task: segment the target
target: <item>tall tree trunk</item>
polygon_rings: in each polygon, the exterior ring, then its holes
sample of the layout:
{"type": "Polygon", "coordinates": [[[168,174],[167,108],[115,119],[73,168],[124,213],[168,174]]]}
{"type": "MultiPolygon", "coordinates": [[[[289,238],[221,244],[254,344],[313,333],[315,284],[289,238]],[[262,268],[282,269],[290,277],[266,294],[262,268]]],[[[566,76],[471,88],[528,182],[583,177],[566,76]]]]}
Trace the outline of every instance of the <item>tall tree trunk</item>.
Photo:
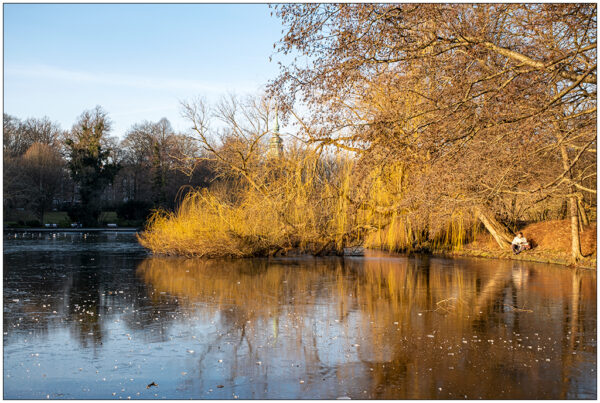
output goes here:
{"type": "Polygon", "coordinates": [[[586,226],[589,225],[589,219],[586,212],[582,201],[581,198],[578,198],[578,202],[579,212],[581,220],[582,226],[586,226]]]}
{"type": "Polygon", "coordinates": [[[579,201],[578,204],[578,227],[581,231],[583,228],[583,224],[582,220],[581,211],[579,204],[579,201]]]}
{"type": "MultiPolygon", "coordinates": [[[[571,260],[573,264],[583,258],[581,251],[579,232],[579,210],[578,199],[575,193],[576,189],[571,185],[571,196],[568,198],[569,202],[571,226],[571,260]]],[[[567,151],[564,144],[560,146],[563,168],[568,171],[570,165],[567,151]]],[[[568,172],[568,177],[572,178],[571,172],[568,172]]]]}
{"type": "Polygon", "coordinates": [[[571,236],[572,240],[571,245],[571,258],[574,263],[583,258],[581,251],[580,239],[579,234],[579,216],[578,211],[577,198],[573,196],[574,197],[570,197],[570,204],[571,226],[571,236]]]}
{"type": "Polygon", "coordinates": [[[513,229],[516,229],[517,223],[517,199],[516,195],[512,198],[510,207],[511,211],[510,222],[513,229]]]}
{"type": "Polygon", "coordinates": [[[561,220],[565,219],[567,218],[569,209],[568,208],[568,201],[566,200],[564,200],[562,204],[557,218],[561,220]]]}
{"type": "Polygon", "coordinates": [[[43,206],[40,206],[38,212],[40,224],[43,228],[44,224],[44,215],[45,211],[43,206]]]}
{"type": "Polygon", "coordinates": [[[479,208],[477,211],[477,216],[479,220],[483,223],[486,228],[494,238],[500,247],[505,250],[509,249],[513,236],[506,227],[495,219],[494,215],[484,208],[479,208]]]}

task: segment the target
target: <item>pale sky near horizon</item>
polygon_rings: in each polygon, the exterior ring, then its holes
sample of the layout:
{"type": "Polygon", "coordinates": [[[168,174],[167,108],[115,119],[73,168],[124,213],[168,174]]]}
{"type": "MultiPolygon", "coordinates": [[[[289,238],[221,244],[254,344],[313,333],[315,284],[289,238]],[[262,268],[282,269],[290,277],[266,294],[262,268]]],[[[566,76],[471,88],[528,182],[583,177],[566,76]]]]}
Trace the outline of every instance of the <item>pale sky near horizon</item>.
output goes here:
{"type": "Polygon", "coordinates": [[[273,44],[281,38],[282,23],[270,14],[272,10],[265,4],[4,4],[4,73],[3,102],[4,112],[22,119],[47,116],[60,124],[63,129],[69,129],[83,111],[101,105],[108,113],[113,123],[112,134],[121,138],[132,125],[146,120],[157,121],[163,117],[169,119],[176,131],[186,131],[189,125],[180,115],[179,102],[203,95],[210,101],[230,92],[241,95],[258,93],[263,86],[278,73],[277,61],[268,62],[274,51],[273,44]]]}

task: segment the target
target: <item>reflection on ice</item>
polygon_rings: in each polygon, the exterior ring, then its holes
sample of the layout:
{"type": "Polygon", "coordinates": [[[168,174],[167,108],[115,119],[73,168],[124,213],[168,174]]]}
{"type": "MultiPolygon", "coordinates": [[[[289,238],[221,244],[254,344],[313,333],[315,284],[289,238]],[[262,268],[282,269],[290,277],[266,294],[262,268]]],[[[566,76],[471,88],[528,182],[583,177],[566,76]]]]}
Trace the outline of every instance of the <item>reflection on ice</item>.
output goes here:
{"type": "Polygon", "coordinates": [[[349,397],[353,399],[490,398],[596,398],[596,273],[530,263],[466,259],[410,258],[380,254],[349,258],[322,258],[211,260],[150,257],[136,244],[133,236],[106,236],[5,239],[4,272],[4,383],[6,398],[139,398],[280,399],[349,397]]]}
{"type": "MultiPolygon", "coordinates": [[[[153,287],[153,295],[177,296],[181,304],[190,305],[203,317],[218,316],[218,326],[240,341],[236,349],[225,351],[235,361],[228,366],[230,378],[261,376],[251,362],[267,363],[272,368],[285,368],[285,358],[304,367],[306,382],[329,397],[327,379],[352,379],[346,391],[355,397],[396,398],[448,397],[466,395],[477,397],[569,397],[569,386],[541,384],[536,380],[550,372],[577,373],[595,351],[582,349],[577,365],[572,361],[575,346],[557,344],[565,335],[564,322],[573,323],[573,316],[565,317],[565,309],[570,310],[569,303],[585,302],[588,321],[595,324],[595,278],[587,282],[584,290],[569,279],[593,274],[533,264],[485,261],[367,257],[344,259],[300,259],[214,261],[151,257],[138,266],[137,274],[153,287]],[[252,345],[272,346],[268,353],[253,352],[252,345]],[[560,365],[566,356],[570,364],[566,367],[560,365]],[[447,385],[440,391],[435,385],[447,385]],[[553,286],[538,287],[548,282],[553,286]]],[[[221,344],[217,338],[208,344],[221,344]]]]}

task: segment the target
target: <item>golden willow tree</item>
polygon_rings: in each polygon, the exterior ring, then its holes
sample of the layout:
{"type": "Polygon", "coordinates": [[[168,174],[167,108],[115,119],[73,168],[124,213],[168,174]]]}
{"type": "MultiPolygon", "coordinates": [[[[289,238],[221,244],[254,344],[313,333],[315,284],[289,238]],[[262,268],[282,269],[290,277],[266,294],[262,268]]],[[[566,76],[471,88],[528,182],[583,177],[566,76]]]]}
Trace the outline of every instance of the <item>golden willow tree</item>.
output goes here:
{"type": "Polygon", "coordinates": [[[275,12],[287,29],[276,50],[281,53],[296,56],[295,63],[281,67],[281,74],[270,87],[289,107],[300,101],[310,106],[312,119],[303,123],[308,142],[354,150],[358,155],[366,176],[373,167],[400,162],[408,167],[405,180],[408,191],[395,203],[387,204],[384,208],[417,214],[431,229],[460,211],[480,220],[503,248],[508,248],[512,236],[497,218],[508,202],[532,205],[550,199],[568,200],[572,226],[572,259],[580,260],[579,222],[588,220],[581,199],[596,195],[596,4],[288,4],[275,6],[275,12]]]}
{"type": "Polygon", "coordinates": [[[241,257],[285,254],[291,251],[318,255],[331,253],[342,254],[347,247],[356,245],[365,228],[355,220],[356,212],[347,202],[350,192],[350,163],[340,156],[325,158],[300,142],[289,142],[280,155],[270,155],[269,140],[276,130],[272,125],[276,118],[275,104],[268,98],[251,97],[244,99],[232,96],[221,100],[218,104],[210,106],[200,100],[182,104],[182,113],[192,125],[190,139],[202,152],[201,156],[189,155],[180,162],[193,165],[200,162],[209,163],[215,175],[209,188],[192,191],[186,194],[175,212],[157,211],[150,219],[146,231],[139,236],[140,242],[155,253],[210,257],[241,257]]]}

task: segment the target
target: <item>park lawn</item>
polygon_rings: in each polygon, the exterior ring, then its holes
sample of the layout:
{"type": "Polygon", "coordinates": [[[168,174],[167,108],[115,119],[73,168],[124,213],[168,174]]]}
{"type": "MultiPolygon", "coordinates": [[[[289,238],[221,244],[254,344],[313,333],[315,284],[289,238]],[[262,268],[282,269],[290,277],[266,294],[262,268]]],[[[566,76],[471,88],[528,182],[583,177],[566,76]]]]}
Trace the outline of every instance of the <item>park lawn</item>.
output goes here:
{"type": "Polygon", "coordinates": [[[97,220],[101,223],[116,223],[118,219],[117,215],[115,211],[106,211],[101,213],[99,219],[97,220]]]}
{"type": "MultiPolygon", "coordinates": [[[[45,213],[42,225],[47,224],[69,225],[73,222],[69,217],[66,211],[50,211],[45,213]]],[[[17,225],[18,221],[22,221],[24,222],[37,220],[37,218],[33,212],[26,210],[21,211],[15,211],[4,220],[4,225],[17,225]]],[[[115,211],[107,211],[100,214],[99,221],[101,224],[110,223],[118,223],[118,218],[115,211]]]]}
{"type": "Polygon", "coordinates": [[[50,223],[54,223],[59,224],[59,223],[67,221],[67,222],[71,222],[71,221],[67,213],[63,211],[52,211],[44,214],[44,220],[43,224],[50,223]]]}

